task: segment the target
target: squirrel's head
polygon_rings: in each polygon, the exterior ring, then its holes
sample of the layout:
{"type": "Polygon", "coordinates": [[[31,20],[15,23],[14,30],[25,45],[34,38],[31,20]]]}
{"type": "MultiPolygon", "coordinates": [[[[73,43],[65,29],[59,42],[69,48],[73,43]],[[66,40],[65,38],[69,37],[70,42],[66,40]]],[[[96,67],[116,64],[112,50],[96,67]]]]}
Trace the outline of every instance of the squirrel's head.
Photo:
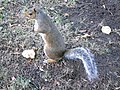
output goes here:
{"type": "Polygon", "coordinates": [[[35,19],[36,17],[36,9],[34,8],[30,8],[32,9],[25,9],[24,12],[24,16],[30,19],[35,19]]]}

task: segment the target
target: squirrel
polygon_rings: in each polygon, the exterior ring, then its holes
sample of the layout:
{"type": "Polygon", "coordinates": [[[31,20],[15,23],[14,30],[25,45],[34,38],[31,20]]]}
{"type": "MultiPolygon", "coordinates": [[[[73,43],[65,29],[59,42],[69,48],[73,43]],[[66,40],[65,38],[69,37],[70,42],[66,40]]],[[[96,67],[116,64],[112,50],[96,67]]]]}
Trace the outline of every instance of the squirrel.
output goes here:
{"type": "Polygon", "coordinates": [[[41,36],[44,42],[44,51],[45,55],[49,58],[43,62],[50,63],[57,62],[62,59],[69,60],[74,60],[74,61],[78,60],[82,60],[85,70],[88,76],[88,79],[91,81],[95,79],[98,79],[98,73],[96,65],[94,58],[94,56],[90,51],[89,49],[81,47],[77,47],[72,49],[66,49],[64,40],[62,36],[55,25],[47,14],[46,14],[40,9],[34,7],[34,8],[29,9],[24,11],[24,16],[30,19],[34,19],[35,21],[34,28],[34,32],[36,32],[40,33],[41,36]]]}

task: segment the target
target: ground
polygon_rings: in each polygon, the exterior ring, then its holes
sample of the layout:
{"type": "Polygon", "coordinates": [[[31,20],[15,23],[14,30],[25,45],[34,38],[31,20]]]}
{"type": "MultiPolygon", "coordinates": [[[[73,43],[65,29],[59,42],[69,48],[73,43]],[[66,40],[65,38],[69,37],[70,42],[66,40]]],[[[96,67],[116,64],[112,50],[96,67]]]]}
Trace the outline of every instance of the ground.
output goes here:
{"type": "Polygon", "coordinates": [[[0,3],[0,90],[120,90],[120,1],[118,0],[1,0],[0,3]],[[27,20],[22,14],[24,8],[30,6],[34,6],[32,5],[37,4],[45,12],[49,15],[61,33],[64,38],[67,48],[72,48],[80,46],[89,48],[94,55],[98,70],[99,74],[99,80],[93,81],[95,82],[90,82],[87,78],[82,62],[70,61],[62,61],[58,63],[52,64],[43,64],[43,62],[46,58],[43,51],[43,42],[39,34],[33,32],[34,21],[27,20]],[[38,48],[36,55],[36,59],[32,60],[24,58],[21,54],[24,50],[33,48],[32,47],[38,48]],[[106,34],[101,32],[101,26],[109,26],[112,30],[111,34],[106,34]],[[82,37],[86,34],[89,34],[89,37],[82,37]]]}

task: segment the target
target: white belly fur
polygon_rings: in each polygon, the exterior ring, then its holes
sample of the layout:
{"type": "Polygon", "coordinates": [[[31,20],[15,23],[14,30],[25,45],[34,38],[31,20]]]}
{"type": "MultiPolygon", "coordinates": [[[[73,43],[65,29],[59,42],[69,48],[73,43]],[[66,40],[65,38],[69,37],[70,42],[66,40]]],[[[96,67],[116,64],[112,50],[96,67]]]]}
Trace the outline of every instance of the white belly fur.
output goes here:
{"type": "Polygon", "coordinates": [[[35,20],[34,29],[34,31],[38,31],[38,27],[39,27],[37,20],[35,20]]]}
{"type": "Polygon", "coordinates": [[[45,37],[46,35],[42,33],[40,33],[41,36],[44,42],[45,44],[46,42],[45,37]]]}
{"type": "MultiPolygon", "coordinates": [[[[35,20],[34,29],[34,31],[38,31],[39,27],[37,20],[35,20]]],[[[45,34],[41,33],[40,34],[44,42],[45,43],[46,43],[45,36],[45,34]]]]}

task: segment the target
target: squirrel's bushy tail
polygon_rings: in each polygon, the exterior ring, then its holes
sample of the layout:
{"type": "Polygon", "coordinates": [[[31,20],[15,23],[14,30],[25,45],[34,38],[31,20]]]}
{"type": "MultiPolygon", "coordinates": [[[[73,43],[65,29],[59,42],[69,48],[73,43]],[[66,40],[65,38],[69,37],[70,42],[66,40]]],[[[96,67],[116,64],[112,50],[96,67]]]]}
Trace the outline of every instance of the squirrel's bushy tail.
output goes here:
{"type": "Polygon", "coordinates": [[[71,49],[67,51],[64,55],[64,58],[68,60],[82,60],[85,70],[88,76],[88,78],[91,82],[93,79],[98,79],[98,74],[96,64],[94,59],[94,55],[91,53],[89,49],[81,47],[76,47],[78,48],[71,49]]]}

